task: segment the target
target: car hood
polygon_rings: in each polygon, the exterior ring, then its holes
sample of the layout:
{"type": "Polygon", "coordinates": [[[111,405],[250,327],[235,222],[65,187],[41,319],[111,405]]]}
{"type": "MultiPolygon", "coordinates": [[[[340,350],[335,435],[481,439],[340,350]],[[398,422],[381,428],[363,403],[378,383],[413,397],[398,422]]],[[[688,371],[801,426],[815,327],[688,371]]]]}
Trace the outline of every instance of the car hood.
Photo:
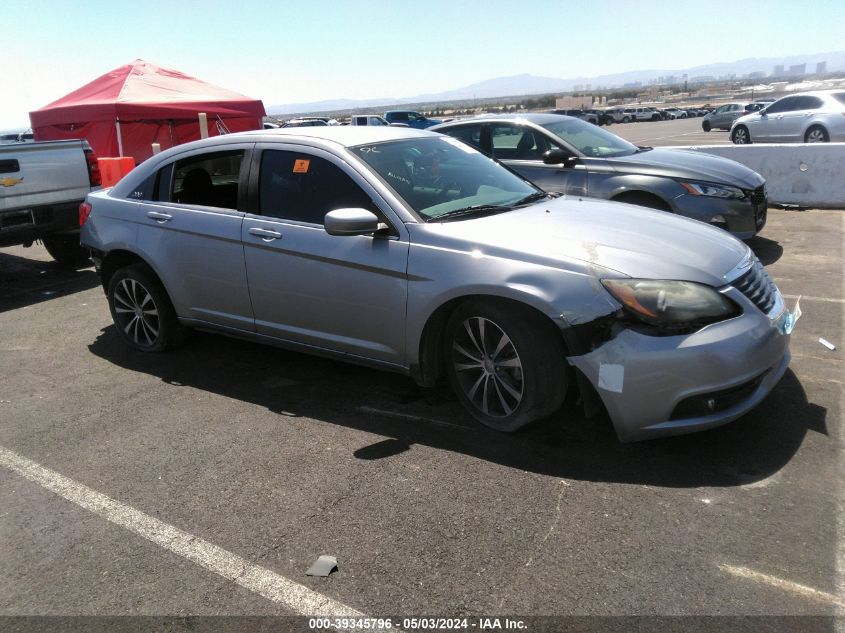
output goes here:
{"type": "Polygon", "coordinates": [[[764,183],[764,179],[759,174],[738,162],[698,151],[657,148],[627,156],[605,159],[613,168],[621,172],[654,175],[726,184],[745,189],[755,189],[764,183]]]}
{"type": "Polygon", "coordinates": [[[749,252],[749,247],[726,232],[706,224],[667,213],[616,202],[563,197],[539,203],[526,208],[487,217],[447,222],[410,225],[412,241],[434,247],[451,249],[480,255],[525,261],[595,276],[685,280],[721,287],[726,283],[724,278],[749,252]]]}

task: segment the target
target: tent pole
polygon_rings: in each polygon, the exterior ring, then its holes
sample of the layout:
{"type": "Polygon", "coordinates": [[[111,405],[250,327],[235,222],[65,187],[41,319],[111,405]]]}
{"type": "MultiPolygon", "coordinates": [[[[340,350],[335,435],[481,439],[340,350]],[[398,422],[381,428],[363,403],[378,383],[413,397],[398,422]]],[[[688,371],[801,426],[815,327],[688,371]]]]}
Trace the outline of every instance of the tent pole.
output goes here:
{"type": "Polygon", "coordinates": [[[119,155],[121,157],[123,157],[123,148],[122,143],[121,128],[119,118],[116,118],[116,129],[118,145],[119,155]]]}

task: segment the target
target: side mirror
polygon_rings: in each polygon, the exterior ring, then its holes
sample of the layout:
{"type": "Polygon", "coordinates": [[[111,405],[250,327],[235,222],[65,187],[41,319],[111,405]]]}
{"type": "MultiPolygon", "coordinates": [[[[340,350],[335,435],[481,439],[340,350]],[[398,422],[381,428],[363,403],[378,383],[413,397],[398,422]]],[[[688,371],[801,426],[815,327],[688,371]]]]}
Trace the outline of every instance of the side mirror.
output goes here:
{"type": "Polygon", "coordinates": [[[544,164],[551,165],[564,164],[564,166],[569,167],[577,163],[577,157],[571,155],[562,149],[557,148],[546,151],[543,155],[543,160],[544,164]]]}
{"type": "Polygon", "coordinates": [[[380,222],[377,216],[372,212],[362,208],[346,208],[329,211],[324,218],[324,228],[329,235],[340,236],[369,235],[388,228],[386,224],[380,222]]]}

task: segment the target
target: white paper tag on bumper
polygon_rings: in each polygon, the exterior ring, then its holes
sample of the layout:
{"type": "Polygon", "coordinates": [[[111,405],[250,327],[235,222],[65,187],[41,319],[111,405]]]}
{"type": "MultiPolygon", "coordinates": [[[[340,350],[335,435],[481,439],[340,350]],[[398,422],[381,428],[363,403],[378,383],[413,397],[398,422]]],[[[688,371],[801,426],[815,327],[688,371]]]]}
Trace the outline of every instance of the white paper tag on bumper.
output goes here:
{"type": "Polygon", "coordinates": [[[616,364],[608,364],[602,363],[599,368],[598,387],[605,390],[617,393],[623,393],[624,373],[624,366],[616,364]]]}
{"type": "Polygon", "coordinates": [[[784,314],[779,324],[779,328],[782,333],[789,335],[793,330],[802,313],[800,306],[800,302],[801,296],[799,296],[796,301],[795,307],[791,312],[787,311],[784,314]]]}

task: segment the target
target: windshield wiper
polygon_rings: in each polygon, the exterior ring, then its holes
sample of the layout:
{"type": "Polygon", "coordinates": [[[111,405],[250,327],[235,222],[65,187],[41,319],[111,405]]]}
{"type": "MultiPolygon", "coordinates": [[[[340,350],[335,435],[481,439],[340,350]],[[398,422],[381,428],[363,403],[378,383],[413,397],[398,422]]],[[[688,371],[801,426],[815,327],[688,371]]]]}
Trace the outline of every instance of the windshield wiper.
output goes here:
{"type": "Polygon", "coordinates": [[[638,149],[637,149],[635,153],[639,153],[647,151],[653,150],[653,147],[649,146],[637,146],[638,149]]]}
{"type": "Polygon", "coordinates": [[[512,210],[511,206],[483,204],[485,205],[475,205],[452,210],[442,214],[425,219],[425,222],[434,222],[455,219],[475,215],[489,215],[512,210]]]}
{"type": "Polygon", "coordinates": [[[536,192],[529,195],[514,203],[514,207],[526,205],[543,199],[550,195],[545,192],[536,192]]]}

